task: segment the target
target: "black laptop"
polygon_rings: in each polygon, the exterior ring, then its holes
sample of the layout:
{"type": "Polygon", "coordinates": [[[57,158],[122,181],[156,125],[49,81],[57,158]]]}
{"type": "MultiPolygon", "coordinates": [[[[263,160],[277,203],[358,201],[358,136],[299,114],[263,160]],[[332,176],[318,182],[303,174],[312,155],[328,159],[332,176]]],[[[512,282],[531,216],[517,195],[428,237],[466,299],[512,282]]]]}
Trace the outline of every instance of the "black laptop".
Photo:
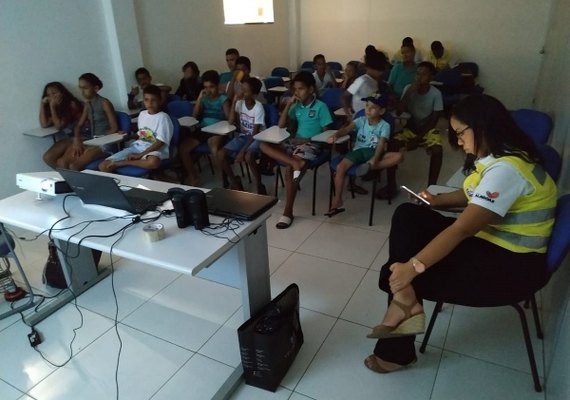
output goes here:
{"type": "Polygon", "coordinates": [[[57,170],[81,200],[86,204],[94,204],[124,210],[134,214],[141,214],[145,212],[155,210],[157,206],[165,202],[169,197],[167,193],[160,192],[135,188],[130,188],[126,190],[121,189],[114,178],[105,176],[62,169],[57,170]]]}
{"type": "Polygon", "coordinates": [[[215,188],[206,193],[207,205],[209,214],[225,217],[233,218],[250,221],[253,220],[271,208],[278,201],[274,197],[220,188],[215,188]]]}

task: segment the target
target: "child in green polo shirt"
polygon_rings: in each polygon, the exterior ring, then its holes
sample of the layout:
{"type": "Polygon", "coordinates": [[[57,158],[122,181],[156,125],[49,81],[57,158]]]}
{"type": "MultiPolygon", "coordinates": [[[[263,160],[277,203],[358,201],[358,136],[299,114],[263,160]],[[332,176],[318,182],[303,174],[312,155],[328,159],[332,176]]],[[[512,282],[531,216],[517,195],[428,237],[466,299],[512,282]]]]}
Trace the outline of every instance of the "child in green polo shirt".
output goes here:
{"type": "Polygon", "coordinates": [[[278,145],[264,142],[260,145],[261,151],[274,160],[286,165],[285,179],[286,193],[286,202],[283,215],[275,226],[279,229],[286,229],[291,225],[293,218],[293,206],[298,188],[298,184],[304,175],[310,161],[316,159],[321,151],[320,146],[310,141],[312,137],[326,130],[333,121],[326,104],[316,98],[315,80],[312,74],[306,71],[301,71],[292,80],[293,95],[289,98],[279,120],[279,127],[284,128],[292,125],[296,126],[295,132],[289,132],[294,134],[294,138],[278,145]]]}

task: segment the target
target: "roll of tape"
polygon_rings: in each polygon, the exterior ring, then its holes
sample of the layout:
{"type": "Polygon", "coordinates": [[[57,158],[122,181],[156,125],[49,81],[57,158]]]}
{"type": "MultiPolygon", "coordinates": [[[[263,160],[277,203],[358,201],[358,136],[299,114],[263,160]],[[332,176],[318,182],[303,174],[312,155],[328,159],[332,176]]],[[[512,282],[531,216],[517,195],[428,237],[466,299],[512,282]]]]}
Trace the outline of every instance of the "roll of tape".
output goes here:
{"type": "Polygon", "coordinates": [[[163,225],[158,223],[152,223],[154,224],[149,224],[144,226],[143,229],[147,238],[150,242],[155,242],[160,240],[164,238],[165,234],[165,230],[163,225]]]}

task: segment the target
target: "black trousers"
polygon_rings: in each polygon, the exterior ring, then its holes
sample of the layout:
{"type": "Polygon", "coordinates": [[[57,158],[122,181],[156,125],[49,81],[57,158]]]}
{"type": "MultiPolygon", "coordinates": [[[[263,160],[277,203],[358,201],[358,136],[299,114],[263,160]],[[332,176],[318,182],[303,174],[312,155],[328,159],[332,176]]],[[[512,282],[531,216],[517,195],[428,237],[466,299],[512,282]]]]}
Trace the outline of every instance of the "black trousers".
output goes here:
{"type": "MultiPolygon", "coordinates": [[[[489,306],[507,304],[525,300],[548,281],[546,266],[546,255],[535,253],[515,253],[481,239],[473,237],[463,241],[446,257],[426,270],[423,274],[417,276],[412,282],[418,300],[426,299],[456,304],[479,306],[489,306]]],[[[414,256],[436,236],[454,222],[454,218],[445,217],[429,208],[409,203],[405,203],[399,206],[393,214],[389,242],[389,259],[380,271],[379,288],[389,294],[389,303],[392,298],[389,287],[390,265],[395,262],[406,262],[414,256]]],[[[391,339],[379,339],[373,352],[384,360],[400,364],[409,364],[415,357],[414,335],[391,339]]]]}

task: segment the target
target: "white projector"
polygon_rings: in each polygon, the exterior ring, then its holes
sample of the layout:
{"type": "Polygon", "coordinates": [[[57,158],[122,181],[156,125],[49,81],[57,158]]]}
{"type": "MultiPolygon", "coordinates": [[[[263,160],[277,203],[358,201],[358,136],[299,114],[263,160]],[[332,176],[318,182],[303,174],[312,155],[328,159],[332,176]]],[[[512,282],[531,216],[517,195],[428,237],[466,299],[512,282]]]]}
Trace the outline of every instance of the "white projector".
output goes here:
{"type": "Polygon", "coordinates": [[[65,181],[57,172],[40,172],[38,173],[18,173],[16,176],[16,185],[22,189],[46,195],[53,196],[62,193],[67,193],[72,191],[68,184],[65,181]]]}

